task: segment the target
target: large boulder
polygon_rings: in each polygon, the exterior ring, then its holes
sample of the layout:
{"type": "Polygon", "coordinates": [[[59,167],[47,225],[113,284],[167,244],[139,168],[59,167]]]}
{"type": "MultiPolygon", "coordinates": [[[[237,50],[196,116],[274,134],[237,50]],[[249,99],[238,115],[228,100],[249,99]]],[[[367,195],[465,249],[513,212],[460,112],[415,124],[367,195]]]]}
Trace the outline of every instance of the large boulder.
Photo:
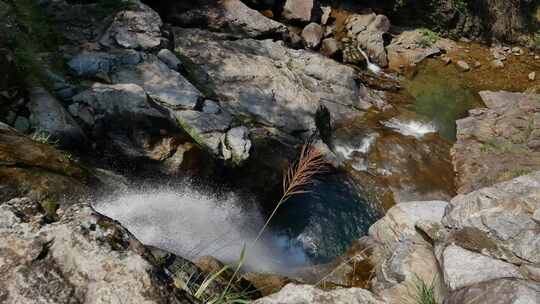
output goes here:
{"type": "Polygon", "coordinates": [[[504,278],[475,284],[458,290],[453,292],[446,297],[444,304],[452,304],[473,303],[481,299],[481,301],[485,303],[502,304],[518,304],[522,303],[530,304],[537,303],[540,298],[540,284],[528,281],[508,278],[504,278]]]}
{"type": "Polygon", "coordinates": [[[470,110],[469,117],[457,120],[457,141],[452,150],[453,163],[457,176],[458,193],[465,193],[528,173],[536,169],[540,169],[540,109],[540,94],[481,91],[480,95],[487,108],[470,110]]]}
{"type": "Polygon", "coordinates": [[[30,89],[29,96],[29,100],[27,107],[30,112],[30,118],[31,127],[37,132],[45,133],[51,136],[51,141],[57,141],[64,146],[75,146],[87,141],[86,136],[78,124],[58,100],[43,87],[35,86],[30,89]]]}
{"type": "Polygon", "coordinates": [[[129,8],[118,12],[111,24],[105,32],[100,40],[101,44],[108,47],[119,47],[131,49],[139,49],[144,50],[157,48],[162,42],[161,28],[163,24],[161,19],[157,12],[139,2],[132,4],[129,8]]]}
{"type": "Polygon", "coordinates": [[[26,199],[15,199],[0,205],[0,277],[0,297],[3,303],[118,303],[170,303],[185,304],[198,303],[183,291],[172,287],[172,278],[164,271],[157,266],[156,260],[134,236],[116,222],[97,213],[88,205],[78,204],[64,210],[58,221],[51,223],[45,220],[46,213],[37,202],[26,199]]]}
{"type": "Polygon", "coordinates": [[[348,288],[346,289],[340,288],[329,291],[324,291],[313,286],[309,285],[296,285],[292,283],[285,286],[280,292],[260,299],[255,301],[254,304],[280,304],[284,303],[293,304],[302,304],[306,303],[315,304],[380,304],[384,303],[375,298],[369,291],[359,288],[348,288]]]}
{"type": "MultiPolygon", "coordinates": [[[[386,16],[382,15],[372,14],[353,14],[347,18],[344,25],[345,27],[346,43],[352,46],[351,50],[358,52],[364,51],[371,60],[380,66],[385,67],[388,65],[388,61],[385,46],[384,35],[390,30],[390,22],[386,16]]],[[[347,62],[353,62],[355,61],[346,57],[343,59],[347,62]]]]}
{"type": "Polygon", "coordinates": [[[119,69],[112,74],[111,78],[114,83],[136,84],[142,87],[152,100],[168,108],[175,109],[183,108],[184,109],[192,109],[196,106],[198,101],[202,96],[198,89],[192,85],[189,81],[176,71],[172,70],[163,62],[153,55],[147,55],[144,61],[139,64],[130,66],[125,66],[119,69]]]}
{"type": "Polygon", "coordinates": [[[0,125],[0,196],[3,200],[19,196],[28,196],[35,199],[46,199],[62,203],[66,198],[79,197],[89,193],[89,186],[92,180],[90,172],[77,164],[69,158],[68,154],[63,153],[50,144],[37,142],[11,128],[0,125]]]}
{"type": "Polygon", "coordinates": [[[286,27],[282,24],[266,17],[257,11],[250,8],[239,0],[221,0],[205,5],[201,5],[194,8],[177,12],[171,14],[170,19],[175,25],[183,27],[191,27],[203,24],[209,29],[228,33],[238,37],[279,36],[287,31],[286,27]]]}
{"type": "Polygon", "coordinates": [[[224,36],[201,30],[175,28],[176,50],[181,56],[183,62],[190,62],[187,67],[191,80],[205,93],[216,96],[220,101],[221,106],[237,117],[264,125],[276,127],[287,132],[306,131],[315,128],[314,116],[320,105],[325,105],[330,111],[334,120],[362,116],[362,109],[369,108],[374,100],[379,100],[365,87],[359,83],[354,69],[338,63],[319,54],[286,48],[281,43],[268,40],[255,40],[251,39],[227,40],[224,36]]]}
{"type": "Polygon", "coordinates": [[[540,172],[538,172],[516,178],[510,181],[504,182],[463,195],[459,195],[451,200],[449,211],[443,219],[444,224],[454,229],[473,229],[476,233],[477,246],[476,250],[499,259],[507,260],[517,264],[533,264],[540,265],[540,236],[537,232],[540,228],[540,224],[533,219],[534,212],[540,208],[540,172]],[[481,234],[486,237],[480,238],[481,234]]]}

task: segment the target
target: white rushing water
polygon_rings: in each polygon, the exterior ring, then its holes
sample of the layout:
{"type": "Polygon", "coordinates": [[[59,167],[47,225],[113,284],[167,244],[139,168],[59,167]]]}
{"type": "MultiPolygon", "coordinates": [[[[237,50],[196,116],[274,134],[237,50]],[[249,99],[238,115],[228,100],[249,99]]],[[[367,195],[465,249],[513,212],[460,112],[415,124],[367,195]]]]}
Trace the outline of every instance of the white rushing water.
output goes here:
{"type": "Polygon", "coordinates": [[[359,47],[358,48],[359,52],[363,55],[366,61],[368,70],[372,71],[374,74],[378,74],[380,73],[382,69],[377,65],[371,62],[367,54],[359,47]]]}
{"type": "Polygon", "coordinates": [[[340,156],[348,160],[355,160],[352,164],[353,169],[359,171],[363,171],[367,170],[367,161],[366,157],[378,137],[378,133],[370,133],[361,140],[359,144],[350,143],[344,144],[336,143],[334,148],[336,153],[340,156]]]}
{"type": "Polygon", "coordinates": [[[292,266],[304,264],[308,261],[303,250],[296,247],[290,248],[291,242],[286,238],[266,233],[264,237],[253,246],[250,246],[258,231],[263,226],[264,220],[259,210],[242,207],[239,197],[232,193],[224,195],[205,194],[192,190],[187,184],[177,188],[135,192],[129,192],[115,198],[102,201],[95,205],[96,210],[120,222],[136,236],[143,243],[164,249],[193,260],[206,255],[211,255],[225,262],[233,262],[237,260],[244,244],[246,244],[246,267],[260,271],[266,271],[286,274],[292,266]]]}
{"type": "Polygon", "coordinates": [[[418,138],[420,138],[427,134],[437,132],[437,129],[433,123],[426,123],[412,120],[408,121],[402,121],[396,118],[392,118],[387,121],[380,122],[385,126],[394,130],[397,132],[406,136],[412,136],[418,138]]]}

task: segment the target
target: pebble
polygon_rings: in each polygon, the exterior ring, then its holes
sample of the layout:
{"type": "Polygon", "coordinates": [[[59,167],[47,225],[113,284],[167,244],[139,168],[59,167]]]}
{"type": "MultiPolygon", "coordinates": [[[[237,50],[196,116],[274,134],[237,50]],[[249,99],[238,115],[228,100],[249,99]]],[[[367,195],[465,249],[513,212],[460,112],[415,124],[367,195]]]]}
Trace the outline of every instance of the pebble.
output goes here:
{"type": "Polygon", "coordinates": [[[460,61],[456,61],[458,62],[456,63],[459,68],[463,71],[469,71],[470,69],[470,67],[468,63],[462,60],[458,60],[460,61]]]}
{"type": "Polygon", "coordinates": [[[495,68],[503,68],[504,66],[504,65],[503,61],[499,59],[494,59],[496,60],[491,61],[491,66],[495,68]]]}
{"type": "Polygon", "coordinates": [[[481,62],[477,61],[474,63],[474,67],[477,68],[481,66],[482,66],[481,62]]]}
{"type": "Polygon", "coordinates": [[[530,81],[534,81],[536,78],[536,72],[532,72],[528,74],[528,78],[530,81]]]}

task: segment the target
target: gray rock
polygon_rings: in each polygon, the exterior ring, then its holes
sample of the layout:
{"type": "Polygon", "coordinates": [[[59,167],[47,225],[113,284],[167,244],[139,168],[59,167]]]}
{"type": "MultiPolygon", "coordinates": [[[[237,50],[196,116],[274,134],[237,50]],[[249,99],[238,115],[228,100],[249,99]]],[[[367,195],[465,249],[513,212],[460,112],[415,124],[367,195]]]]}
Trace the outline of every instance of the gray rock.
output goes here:
{"type": "Polygon", "coordinates": [[[540,223],[540,208],[538,209],[536,209],[532,217],[532,219],[538,223],[540,223]]]}
{"type": "Polygon", "coordinates": [[[304,42],[304,45],[308,48],[314,49],[314,48],[318,47],[320,43],[323,36],[323,31],[322,27],[318,24],[314,23],[309,23],[302,31],[301,36],[304,42]]]}
{"type": "Polygon", "coordinates": [[[491,63],[490,63],[492,67],[497,68],[504,68],[504,63],[503,61],[499,59],[494,59],[496,60],[491,61],[491,63]]]}
{"type": "MultiPolygon", "coordinates": [[[[386,16],[373,14],[354,14],[348,17],[345,22],[346,35],[350,42],[352,49],[361,49],[365,51],[371,60],[380,66],[385,67],[388,65],[388,60],[384,44],[383,35],[389,31],[390,27],[390,22],[386,16]]],[[[354,59],[343,58],[347,62],[354,62],[354,59]]]]}
{"type": "Polygon", "coordinates": [[[156,117],[166,117],[148,103],[146,92],[139,86],[135,84],[120,84],[110,85],[95,83],[91,88],[73,97],[73,101],[79,104],[77,110],[74,110],[76,106],[69,107],[73,114],[79,116],[84,121],[88,120],[85,116],[88,114],[83,110],[86,106],[91,108],[92,116],[98,115],[111,117],[113,116],[134,115],[138,115],[156,117]]]}
{"type": "Polygon", "coordinates": [[[458,60],[456,63],[456,64],[458,67],[459,68],[463,71],[469,71],[470,69],[470,67],[468,63],[462,60],[458,60]]]}
{"type": "Polygon", "coordinates": [[[112,71],[113,67],[114,67],[115,57],[109,53],[95,52],[84,52],[77,55],[71,59],[68,63],[68,65],[74,72],[77,76],[83,76],[90,77],[100,73],[107,74],[112,71]]]}
{"type": "Polygon", "coordinates": [[[163,62],[170,68],[173,70],[178,71],[180,68],[182,64],[181,62],[173,52],[168,49],[163,49],[158,52],[157,57],[163,62]]]}
{"type": "Polygon", "coordinates": [[[184,27],[192,27],[201,24],[203,21],[208,28],[216,31],[229,33],[237,37],[252,37],[267,36],[285,33],[287,29],[283,24],[266,17],[257,11],[250,8],[239,0],[228,0],[226,1],[217,1],[208,5],[204,5],[173,15],[176,25],[184,27]]]}
{"type": "Polygon", "coordinates": [[[160,17],[157,13],[147,6],[141,3],[138,3],[129,9],[118,12],[113,21],[100,40],[100,44],[110,47],[118,46],[130,49],[139,49],[144,50],[156,48],[161,44],[161,26],[163,25],[160,17]]]}
{"type": "Polygon", "coordinates": [[[249,154],[251,147],[251,142],[249,138],[249,130],[245,126],[241,126],[230,129],[223,138],[222,143],[222,154],[224,159],[230,161],[235,164],[239,164],[243,161],[249,158],[249,154]]]}
{"type": "Polygon", "coordinates": [[[81,128],[73,118],[53,96],[42,87],[34,87],[30,89],[29,96],[30,100],[27,105],[30,112],[29,120],[31,125],[35,130],[48,133],[55,139],[59,140],[61,144],[66,146],[79,144],[85,142],[87,139],[81,128]]]}
{"type": "Polygon", "coordinates": [[[14,128],[23,133],[25,133],[29,131],[30,127],[30,123],[28,119],[26,117],[22,116],[17,116],[13,125],[14,128]]]}
{"type": "Polygon", "coordinates": [[[444,304],[480,303],[501,304],[535,304],[539,302],[540,298],[540,284],[524,280],[504,278],[506,279],[491,280],[492,281],[475,284],[453,292],[446,297],[444,304]]]}
{"type": "Polygon", "coordinates": [[[312,13],[314,9],[315,1],[313,0],[287,0],[283,8],[282,16],[286,19],[292,21],[298,21],[307,23],[312,20],[312,13]]]}
{"type": "Polygon", "coordinates": [[[216,155],[220,155],[221,152],[219,148],[223,135],[229,128],[232,122],[232,118],[228,113],[224,112],[220,114],[210,114],[197,111],[186,110],[184,111],[175,111],[174,114],[178,122],[182,127],[196,142],[216,155]]]}
{"type": "Polygon", "coordinates": [[[336,39],[332,38],[327,38],[322,41],[321,48],[321,53],[328,57],[332,57],[338,53],[341,49],[341,45],[336,39]]]}
{"type": "Polygon", "coordinates": [[[176,303],[188,304],[197,302],[178,289],[167,287],[172,285],[172,278],[158,268],[150,254],[138,240],[116,222],[97,213],[87,204],[75,205],[64,210],[58,221],[48,224],[44,219],[45,213],[39,204],[28,199],[15,199],[0,205],[0,259],[2,263],[2,270],[0,274],[0,295],[4,304],[21,303],[125,303],[176,303]]]}
{"type": "Polygon", "coordinates": [[[202,111],[205,113],[212,114],[216,114],[220,112],[220,107],[218,103],[214,101],[206,99],[203,104],[202,111]]]}
{"type": "Polygon", "coordinates": [[[460,247],[453,245],[449,245],[444,250],[441,257],[441,265],[445,282],[452,291],[466,286],[499,278],[523,278],[520,273],[518,267],[500,260],[494,259],[481,254],[466,250],[460,247]]]}
{"type": "Polygon", "coordinates": [[[330,6],[323,6],[325,7],[321,7],[322,13],[321,20],[321,24],[323,25],[327,25],[328,21],[329,22],[332,11],[332,7],[330,6]]]}
{"type": "Polygon", "coordinates": [[[398,204],[387,211],[386,215],[371,226],[369,230],[369,235],[379,242],[389,244],[396,242],[402,239],[413,239],[421,243],[423,239],[418,233],[415,228],[416,223],[421,220],[440,223],[445,213],[448,203],[443,201],[419,201],[417,202],[403,202],[398,204]]]}
{"type": "Polygon", "coordinates": [[[444,224],[454,229],[471,228],[486,232],[489,240],[482,242],[487,244],[486,253],[502,259],[508,259],[509,252],[520,259],[519,263],[540,263],[540,234],[534,232],[540,230],[540,224],[532,219],[533,212],[540,207],[540,194],[538,190],[540,186],[540,171],[531,174],[519,177],[509,181],[497,184],[491,187],[481,189],[465,195],[459,195],[451,200],[449,211],[442,220],[444,224]],[[508,252],[504,257],[499,251],[488,251],[489,247],[495,246],[508,252]]]}
{"type": "Polygon", "coordinates": [[[219,98],[221,107],[227,110],[234,115],[249,119],[287,131],[304,131],[315,128],[313,117],[319,105],[324,104],[331,110],[332,118],[336,121],[362,115],[361,109],[364,104],[371,104],[380,99],[358,82],[355,70],[318,54],[301,50],[292,50],[270,40],[241,39],[232,41],[224,40],[215,34],[195,29],[185,29],[175,28],[176,46],[176,51],[195,63],[190,71],[194,83],[203,90],[210,92],[219,98]]]}
{"type": "Polygon", "coordinates": [[[281,304],[285,303],[290,304],[371,304],[382,304],[383,302],[376,299],[371,292],[360,288],[339,288],[328,291],[324,291],[310,285],[296,285],[292,283],[285,286],[282,290],[277,293],[257,300],[252,303],[257,304],[281,304]]]}
{"type": "Polygon", "coordinates": [[[113,73],[111,77],[114,83],[132,83],[141,86],[153,100],[170,109],[193,109],[196,105],[201,95],[198,89],[176,71],[170,69],[168,66],[153,55],[148,55],[145,61],[137,65],[131,66],[126,66],[113,73]]]}

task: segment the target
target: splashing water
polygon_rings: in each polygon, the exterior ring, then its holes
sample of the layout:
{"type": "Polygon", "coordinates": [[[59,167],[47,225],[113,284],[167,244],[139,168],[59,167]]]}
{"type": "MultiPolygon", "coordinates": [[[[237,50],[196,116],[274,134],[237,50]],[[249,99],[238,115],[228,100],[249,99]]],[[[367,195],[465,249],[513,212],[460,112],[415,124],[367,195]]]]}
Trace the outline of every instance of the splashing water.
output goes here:
{"type": "Polygon", "coordinates": [[[186,258],[193,260],[206,255],[211,255],[225,262],[234,262],[238,259],[243,245],[246,244],[247,254],[245,264],[247,269],[251,269],[285,274],[289,273],[292,266],[307,265],[308,261],[303,249],[295,246],[283,236],[279,236],[268,233],[253,246],[249,246],[264,223],[261,213],[256,209],[243,206],[239,197],[231,193],[224,195],[211,195],[198,192],[185,185],[179,188],[126,193],[118,197],[95,204],[96,210],[120,222],[145,244],[155,246],[172,252],[186,258]]]}
{"type": "Polygon", "coordinates": [[[369,58],[365,52],[359,47],[357,48],[362,55],[363,55],[366,61],[368,70],[369,70],[375,74],[379,74],[380,73],[382,69],[378,66],[370,61],[369,58]]]}
{"type": "Polygon", "coordinates": [[[402,121],[392,117],[389,121],[380,122],[385,126],[392,129],[401,134],[407,136],[412,136],[416,138],[422,138],[424,135],[437,132],[437,129],[433,123],[425,123],[417,121],[402,121]]]}

